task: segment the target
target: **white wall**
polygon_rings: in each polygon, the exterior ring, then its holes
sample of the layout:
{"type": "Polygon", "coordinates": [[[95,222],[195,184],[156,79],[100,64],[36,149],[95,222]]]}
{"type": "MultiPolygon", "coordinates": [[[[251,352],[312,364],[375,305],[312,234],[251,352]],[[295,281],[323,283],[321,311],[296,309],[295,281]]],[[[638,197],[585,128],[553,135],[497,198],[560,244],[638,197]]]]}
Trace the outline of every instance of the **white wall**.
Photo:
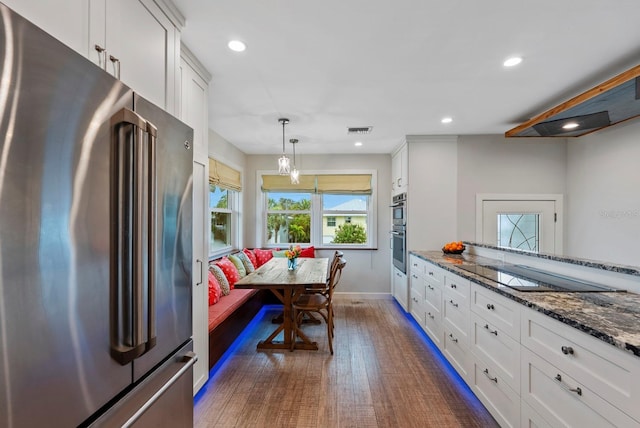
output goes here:
{"type": "MultiPolygon", "coordinates": [[[[209,157],[213,158],[239,170],[244,170],[246,161],[246,155],[214,131],[210,129],[209,132],[209,149],[208,153],[209,157]]],[[[243,184],[246,179],[243,176],[243,184]]]]}
{"type": "Polygon", "coordinates": [[[573,256],[637,266],[640,264],[640,122],[636,119],[568,142],[567,183],[567,215],[570,220],[566,224],[566,253],[573,256]]]}
{"type": "MultiPolygon", "coordinates": [[[[391,159],[390,155],[367,154],[363,155],[307,155],[297,157],[297,166],[301,171],[312,170],[373,169],[377,171],[377,226],[378,250],[344,250],[347,263],[340,285],[340,292],[390,293],[390,253],[388,237],[390,218],[390,206],[391,159]]],[[[261,192],[256,187],[256,171],[277,169],[277,155],[247,155],[243,186],[244,202],[244,246],[251,247],[261,246],[259,240],[256,236],[256,226],[261,221],[256,212],[256,192],[261,192]]],[[[319,250],[319,256],[328,257],[333,254],[333,250],[319,250]]]]}
{"type": "Polygon", "coordinates": [[[566,194],[566,173],[567,152],[565,139],[519,138],[511,138],[507,139],[500,135],[480,135],[478,136],[460,136],[458,140],[457,191],[458,240],[475,241],[475,200],[477,193],[500,193],[545,194],[566,194]]]}

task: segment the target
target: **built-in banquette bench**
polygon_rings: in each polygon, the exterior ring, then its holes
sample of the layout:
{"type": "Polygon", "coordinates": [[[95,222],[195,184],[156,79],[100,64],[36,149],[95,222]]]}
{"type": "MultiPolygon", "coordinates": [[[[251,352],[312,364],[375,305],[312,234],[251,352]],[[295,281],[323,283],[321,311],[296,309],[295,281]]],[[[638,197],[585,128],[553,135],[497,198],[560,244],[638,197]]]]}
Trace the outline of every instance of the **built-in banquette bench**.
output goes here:
{"type": "MultiPolygon", "coordinates": [[[[272,257],[284,256],[282,250],[265,250],[257,249],[251,250],[246,249],[214,260],[209,261],[209,301],[208,320],[209,342],[209,369],[211,369],[258,312],[265,303],[278,303],[268,290],[242,289],[236,289],[232,287],[240,277],[252,272],[272,257]]],[[[314,247],[309,247],[302,250],[300,257],[315,257],[314,247]]]]}

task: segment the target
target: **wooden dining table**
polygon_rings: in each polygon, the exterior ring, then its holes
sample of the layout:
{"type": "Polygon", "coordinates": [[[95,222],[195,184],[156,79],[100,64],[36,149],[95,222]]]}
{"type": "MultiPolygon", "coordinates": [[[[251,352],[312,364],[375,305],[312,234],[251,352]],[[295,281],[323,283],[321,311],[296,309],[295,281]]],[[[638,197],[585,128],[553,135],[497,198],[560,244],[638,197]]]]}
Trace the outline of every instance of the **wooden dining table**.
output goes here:
{"type": "Polygon", "coordinates": [[[253,272],[245,276],[235,283],[236,288],[268,289],[283,303],[283,321],[268,338],[258,343],[257,349],[291,349],[291,343],[295,340],[293,349],[317,350],[318,346],[316,342],[311,341],[297,326],[292,320],[292,303],[307,288],[316,288],[324,286],[327,280],[328,258],[298,258],[295,270],[288,270],[287,263],[287,258],[278,258],[274,257],[253,272]],[[284,340],[275,340],[282,331],[284,340]]]}

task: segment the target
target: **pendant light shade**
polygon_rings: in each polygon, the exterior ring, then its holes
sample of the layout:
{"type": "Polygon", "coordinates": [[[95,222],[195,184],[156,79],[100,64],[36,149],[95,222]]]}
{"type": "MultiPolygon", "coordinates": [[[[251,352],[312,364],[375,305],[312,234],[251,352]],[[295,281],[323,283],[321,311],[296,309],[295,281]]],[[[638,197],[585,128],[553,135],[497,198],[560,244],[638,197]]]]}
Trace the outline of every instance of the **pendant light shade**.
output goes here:
{"type": "Polygon", "coordinates": [[[300,171],[296,168],[295,151],[295,147],[299,140],[295,139],[290,139],[290,143],[292,144],[293,148],[293,169],[292,169],[290,174],[291,184],[298,184],[300,183],[299,178],[300,171]]]}
{"type": "Polygon", "coordinates": [[[282,125],[282,156],[278,160],[278,171],[280,175],[286,175],[290,174],[290,160],[286,157],[285,152],[285,124],[289,123],[289,119],[285,118],[280,118],[279,121],[282,125]]]}

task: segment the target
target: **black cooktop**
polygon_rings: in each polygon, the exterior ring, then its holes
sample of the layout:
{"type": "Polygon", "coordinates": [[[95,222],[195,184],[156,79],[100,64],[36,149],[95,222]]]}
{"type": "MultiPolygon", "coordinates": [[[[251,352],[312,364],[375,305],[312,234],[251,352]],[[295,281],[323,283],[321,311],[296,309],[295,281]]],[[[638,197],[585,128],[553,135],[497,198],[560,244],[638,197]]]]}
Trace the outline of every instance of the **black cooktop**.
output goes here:
{"type": "Polygon", "coordinates": [[[492,264],[458,265],[456,267],[497,282],[502,285],[519,291],[536,292],[621,292],[626,291],[608,287],[602,285],[542,271],[523,265],[516,265],[504,263],[492,264]]]}

